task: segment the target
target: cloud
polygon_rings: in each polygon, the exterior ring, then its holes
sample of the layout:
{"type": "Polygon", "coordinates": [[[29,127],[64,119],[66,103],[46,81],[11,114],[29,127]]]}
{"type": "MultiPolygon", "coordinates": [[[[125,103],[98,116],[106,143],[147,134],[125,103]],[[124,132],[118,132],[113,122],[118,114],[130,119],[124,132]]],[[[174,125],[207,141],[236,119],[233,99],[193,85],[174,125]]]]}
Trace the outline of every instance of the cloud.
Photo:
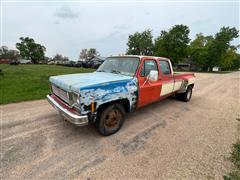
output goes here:
{"type": "Polygon", "coordinates": [[[55,24],[57,25],[61,23],[58,21],[54,21],[54,25],[55,24]]]}
{"type": "Polygon", "coordinates": [[[63,6],[55,12],[55,16],[59,18],[68,19],[74,19],[79,17],[79,13],[78,12],[74,12],[70,7],[66,6],[63,6]]]}
{"type": "Polygon", "coordinates": [[[131,27],[129,25],[125,24],[118,24],[120,25],[116,25],[112,28],[119,30],[127,30],[131,27]]]}
{"type": "Polygon", "coordinates": [[[149,12],[144,13],[147,15],[148,15],[152,14],[149,12]]]}

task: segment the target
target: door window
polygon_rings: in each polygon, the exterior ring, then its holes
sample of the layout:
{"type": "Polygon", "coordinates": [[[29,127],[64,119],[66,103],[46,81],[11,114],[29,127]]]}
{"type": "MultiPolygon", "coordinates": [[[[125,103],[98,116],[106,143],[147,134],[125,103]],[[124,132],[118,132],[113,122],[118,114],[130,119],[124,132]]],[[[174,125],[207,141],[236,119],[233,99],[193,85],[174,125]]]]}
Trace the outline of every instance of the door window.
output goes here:
{"type": "Polygon", "coordinates": [[[168,75],[172,73],[171,72],[170,67],[168,62],[166,61],[161,60],[160,62],[160,66],[161,70],[164,75],[168,75]]]}
{"type": "Polygon", "coordinates": [[[140,75],[141,77],[145,77],[148,76],[151,70],[155,70],[158,71],[158,69],[157,64],[155,60],[145,60],[142,67],[140,75]]]}

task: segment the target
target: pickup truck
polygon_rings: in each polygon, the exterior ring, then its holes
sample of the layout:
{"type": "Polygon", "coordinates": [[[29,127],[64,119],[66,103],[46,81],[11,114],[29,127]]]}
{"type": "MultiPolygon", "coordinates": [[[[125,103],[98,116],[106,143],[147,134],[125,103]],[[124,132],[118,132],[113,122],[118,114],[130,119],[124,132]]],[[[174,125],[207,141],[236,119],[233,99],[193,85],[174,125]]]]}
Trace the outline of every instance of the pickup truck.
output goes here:
{"type": "Polygon", "coordinates": [[[123,126],[125,114],[152,103],[166,98],[170,96],[174,96],[178,99],[187,102],[191,99],[192,94],[192,90],[194,86],[195,75],[193,73],[177,74],[173,73],[172,65],[170,60],[163,57],[141,56],[125,55],[127,56],[114,56],[108,57],[102,65],[93,73],[84,73],[54,76],[49,78],[51,90],[51,94],[47,95],[47,99],[52,106],[67,120],[76,125],[82,126],[94,123],[98,131],[103,135],[110,135],[118,131],[123,126]]]}

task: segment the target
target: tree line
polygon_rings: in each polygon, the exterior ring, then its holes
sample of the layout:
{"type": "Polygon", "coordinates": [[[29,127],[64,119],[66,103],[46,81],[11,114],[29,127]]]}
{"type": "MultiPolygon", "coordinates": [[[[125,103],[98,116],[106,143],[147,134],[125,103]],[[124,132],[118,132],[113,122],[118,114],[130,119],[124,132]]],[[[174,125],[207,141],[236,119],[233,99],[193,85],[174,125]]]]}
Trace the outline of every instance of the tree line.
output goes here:
{"type": "MultiPolygon", "coordinates": [[[[240,68],[240,55],[237,51],[240,46],[239,45],[235,46],[230,43],[237,37],[239,32],[234,26],[233,28],[227,27],[222,27],[217,34],[205,36],[202,33],[196,34],[195,39],[191,40],[189,37],[190,30],[188,26],[180,24],[174,26],[167,31],[163,29],[157,38],[153,38],[152,31],[148,29],[142,32],[136,32],[128,37],[126,54],[131,55],[163,56],[171,59],[172,62],[175,66],[179,63],[190,63],[193,70],[204,71],[212,70],[213,66],[218,66],[222,68],[222,70],[234,70],[240,68]]],[[[49,60],[64,61],[69,61],[69,58],[60,54],[56,54],[53,58],[45,57],[46,47],[36,42],[33,38],[25,37],[21,37],[19,42],[15,43],[18,50],[10,50],[5,46],[0,47],[0,59],[14,59],[23,58],[31,60],[35,64],[41,62],[48,62],[49,60]]],[[[98,51],[94,48],[84,49],[80,50],[79,60],[89,60],[94,57],[100,55],[98,51]]]]}
{"type": "MultiPolygon", "coordinates": [[[[17,60],[23,58],[29,60],[34,64],[42,63],[46,63],[51,60],[55,62],[55,61],[59,61],[63,62],[70,61],[68,57],[58,53],[52,58],[45,56],[46,48],[42,45],[36,42],[33,38],[25,37],[20,37],[20,42],[16,43],[16,48],[17,50],[8,49],[8,47],[3,45],[0,49],[0,59],[4,59],[17,60]]],[[[89,48],[91,49],[82,49],[79,56],[79,60],[88,60],[96,56],[100,55],[98,51],[94,48],[89,48]]]]}
{"type": "Polygon", "coordinates": [[[191,40],[189,37],[190,30],[188,26],[180,24],[182,25],[176,25],[167,31],[164,30],[160,32],[160,35],[154,39],[151,30],[146,30],[142,32],[136,32],[133,34],[129,35],[127,46],[128,46],[126,54],[133,55],[138,55],[161,56],[170,58],[173,64],[184,63],[190,63],[193,67],[194,70],[203,71],[212,70],[213,66],[218,66],[225,70],[232,70],[240,68],[240,54],[236,52],[240,45],[235,46],[230,43],[236,38],[238,38],[239,31],[234,27],[233,28],[227,27],[223,27],[214,35],[205,36],[201,33],[197,34],[195,39],[191,40]]]}

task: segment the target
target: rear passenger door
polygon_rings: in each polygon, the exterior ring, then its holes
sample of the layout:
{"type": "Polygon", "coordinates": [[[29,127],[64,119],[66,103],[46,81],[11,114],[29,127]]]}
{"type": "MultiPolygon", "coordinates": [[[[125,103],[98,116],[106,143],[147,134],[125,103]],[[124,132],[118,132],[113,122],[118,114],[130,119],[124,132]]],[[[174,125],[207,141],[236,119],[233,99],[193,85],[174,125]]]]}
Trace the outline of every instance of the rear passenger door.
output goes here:
{"type": "Polygon", "coordinates": [[[160,97],[166,96],[172,93],[173,92],[174,84],[173,73],[171,67],[169,63],[169,61],[165,60],[161,60],[161,59],[159,60],[160,64],[160,68],[162,76],[161,78],[162,82],[162,86],[160,94],[160,97]]]}

